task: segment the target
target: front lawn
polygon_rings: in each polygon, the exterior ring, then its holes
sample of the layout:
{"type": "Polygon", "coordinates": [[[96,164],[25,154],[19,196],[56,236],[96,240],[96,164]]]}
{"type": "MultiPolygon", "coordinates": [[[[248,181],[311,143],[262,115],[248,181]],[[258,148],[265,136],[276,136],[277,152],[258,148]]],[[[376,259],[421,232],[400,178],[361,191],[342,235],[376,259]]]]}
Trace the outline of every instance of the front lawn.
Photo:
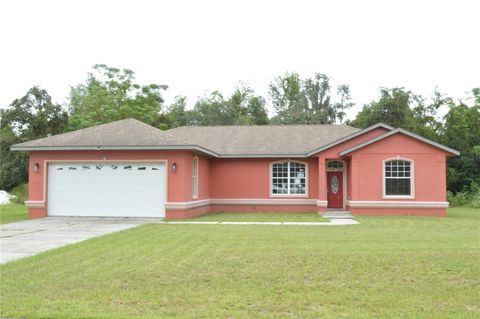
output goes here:
{"type": "Polygon", "coordinates": [[[480,210],[457,208],[449,210],[449,217],[359,217],[361,225],[320,227],[298,226],[175,225],[150,224],[94,239],[0,266],[1,291],[0,300],[0,317],[53,318],[149,318],[172,317],[207,318],[297,317],[311,318],[476,318],[480,316],[479,294],[480,262],[480,210]]]}
{"type": "Polygon", "coordinates": [[[10,204],[0,205],[0,224],[4,224],[9,223],[16,222],[27,219],[27,209],[24,205],[15,203],[8,203],[10,204]]]}
{"type": "Polygon", "coordinates": [[[180,221],[217,221],[240,222],[327,222],[330,220],[323,217],[317,213],[237,213],[226,212],[222,213],[215,213],[202,216],[190,219],[184,219],[180,221]]]}

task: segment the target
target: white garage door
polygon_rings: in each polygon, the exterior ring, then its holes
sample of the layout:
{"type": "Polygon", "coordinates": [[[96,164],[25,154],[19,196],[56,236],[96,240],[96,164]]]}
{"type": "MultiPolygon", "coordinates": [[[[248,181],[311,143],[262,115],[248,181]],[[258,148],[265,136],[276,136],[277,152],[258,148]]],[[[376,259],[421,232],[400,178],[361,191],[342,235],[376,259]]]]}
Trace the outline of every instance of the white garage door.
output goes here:
{"type": "Polygon", "coordinates": [[[165,217],[166,173],[164,164],[120,163],[63,163],[59,164],[50,164],[48,172],[48,216],[97,216],[120,217],[165,217]]]}

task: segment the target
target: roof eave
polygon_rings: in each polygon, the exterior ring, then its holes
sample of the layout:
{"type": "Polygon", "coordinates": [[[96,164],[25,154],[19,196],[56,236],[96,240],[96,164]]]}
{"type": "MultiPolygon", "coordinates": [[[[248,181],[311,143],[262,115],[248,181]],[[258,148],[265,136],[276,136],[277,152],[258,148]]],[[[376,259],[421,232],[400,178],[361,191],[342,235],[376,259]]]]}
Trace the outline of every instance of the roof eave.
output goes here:
{"type": "Polygon", "coordinates": [[[153,145],[139,146],[111,146],[107,145],[91,146],[28,146],[14,145],[9,148],[13,151],[65,151],[72,150],[76,151],[87,150],[98,150],[96,151],[105,150],[192,150],[204,153],[216,157],[220,155],[206,148],[195,145],[167,145],[157,146],[153,145]]]}

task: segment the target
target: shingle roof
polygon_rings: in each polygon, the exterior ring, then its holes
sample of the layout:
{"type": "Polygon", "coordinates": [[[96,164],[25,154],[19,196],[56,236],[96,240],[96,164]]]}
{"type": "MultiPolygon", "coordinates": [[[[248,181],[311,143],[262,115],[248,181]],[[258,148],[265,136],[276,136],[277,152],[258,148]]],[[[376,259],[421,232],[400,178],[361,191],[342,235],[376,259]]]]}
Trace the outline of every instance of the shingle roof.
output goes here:
{"type": "Polygon", "coordinates": [[[187,140],[194,144],[202,146],[219,154],[224,157],[256,156],[261,157],[268,156],[272,157],[277,155],[284,156],[304,156],[310,151],[314,149],[327,144],[358,131],[358,129],[352,127],[341,125],[265,125],[261,126],[186,126],[168,130],[166,132],[177,137],[187,140]]]}
{"type": "Polygon", "coordinates": [[[61,134],[14,145],[11,150],[59,150],[120,149],[186,149],[195,150],[215,156],[224,157],[273,157],[278,156],[305,157],[308,152],[359,131],[355,128],[341,125],[322,125],[238,126],[187,126],[163,131],[133,119],[128,119],[61,134]]]}

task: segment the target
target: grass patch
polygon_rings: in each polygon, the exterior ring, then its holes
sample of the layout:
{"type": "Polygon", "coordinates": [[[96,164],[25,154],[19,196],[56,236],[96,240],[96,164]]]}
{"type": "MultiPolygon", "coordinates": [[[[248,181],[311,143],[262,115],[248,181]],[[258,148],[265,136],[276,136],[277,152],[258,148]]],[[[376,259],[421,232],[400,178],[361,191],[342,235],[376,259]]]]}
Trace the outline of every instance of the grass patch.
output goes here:
{"type": "Polygon", "coordinates": [[[402,216],[380,217],[359,217],[361,225],[323,227],[289,226],[181,225],[150,224],[94,239],[0,266],[1,291],[0,300],[0,317],[53,318],[91,317],[112,318],[150,318],[169,317],[210,318],[292,317],[313,318],[479,318],[480,245],[479,241],[480,209],[453,208],[446,218],[402,216]]]}
{"type": "Polygon", "coordinates": [[[183,219],[180,221],[217,221],[240,222],[327,222],[330,220],[323,217],[317,213],[243,213],[223,212],[221,213],[214,213],[194,218],[188,219],[183,219]]]}
{"type": "Polygon", "coordinates": [[[12,203],[8,203],[10,204],[0,205],[0,224],[4,224],[21,221],[27,219],[27,208],[22,204],[12,203]]]}

